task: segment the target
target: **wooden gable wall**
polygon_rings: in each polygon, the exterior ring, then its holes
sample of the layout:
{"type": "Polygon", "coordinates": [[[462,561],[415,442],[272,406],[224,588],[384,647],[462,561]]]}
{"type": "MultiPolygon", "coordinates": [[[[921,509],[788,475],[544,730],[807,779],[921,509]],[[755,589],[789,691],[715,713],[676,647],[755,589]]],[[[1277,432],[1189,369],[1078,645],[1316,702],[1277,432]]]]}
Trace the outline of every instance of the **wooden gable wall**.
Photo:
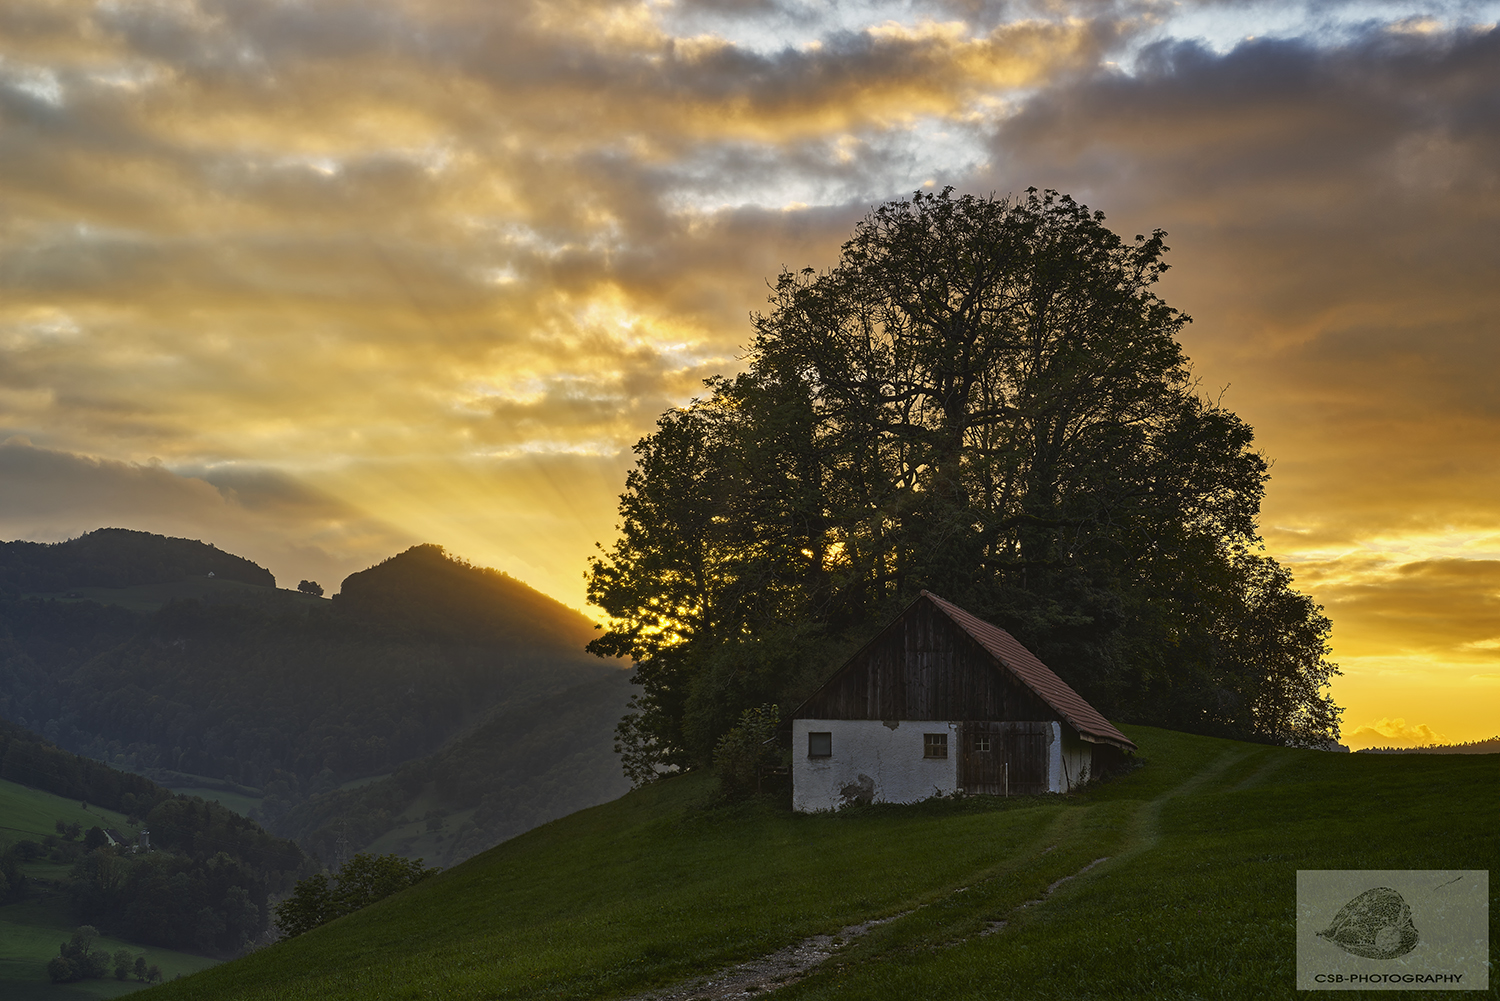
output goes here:
{"type": "Polygon", "coordinates": [[[961,720],[1044,721],[1062,718],[996,662],[995,658],[928,601],[918,601],[851,660],[796,712],[797,719],[961,720]]]}

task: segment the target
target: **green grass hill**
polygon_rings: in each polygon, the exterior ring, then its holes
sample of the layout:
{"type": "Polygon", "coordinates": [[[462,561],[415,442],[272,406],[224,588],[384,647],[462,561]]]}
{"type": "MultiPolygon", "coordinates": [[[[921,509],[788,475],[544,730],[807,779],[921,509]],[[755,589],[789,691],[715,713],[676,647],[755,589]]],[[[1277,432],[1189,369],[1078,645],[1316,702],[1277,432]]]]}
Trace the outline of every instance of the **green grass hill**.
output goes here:
{"type": "Polygon", "coordinates": [[[672,986],[871,919],[890,919],[845,945],[814,974],[775,993],[784,999],[1249,999],[1294,997],[1295,882],[1297,869],[1491,869],[1500,857],[1500,759],[1495,756],[1367,756],[1278,748],[1129,726],[1143,767],[1069,797],[975,798],[797,816],[772,799],[720,804],[710,778],[688,773],[529,831],[396,896],[289,941],[156,989],[153,999],[609,999],[672,986]]]}

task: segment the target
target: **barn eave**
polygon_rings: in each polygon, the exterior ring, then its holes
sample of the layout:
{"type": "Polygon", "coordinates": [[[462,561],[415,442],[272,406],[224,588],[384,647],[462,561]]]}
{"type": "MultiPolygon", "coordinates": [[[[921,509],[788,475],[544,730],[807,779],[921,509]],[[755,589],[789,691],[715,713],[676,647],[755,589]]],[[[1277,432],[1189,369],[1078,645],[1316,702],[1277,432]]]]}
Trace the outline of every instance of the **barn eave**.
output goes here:
{"type": "Polygon", "coordinates": [[[1107,720],[1054,672],[1006,631],[982,620],[925,589],[889,624],[867,643],[789,715],[793,719],[804,718],[804,712],[842,679],[845,672],[858,662],[923,601],[928,601],[946,619],[985,651],[996,666],[1050,709],[1085,742],[1113,746],[1125,751],[1136,751],[1138,747],[1107,720]]]}

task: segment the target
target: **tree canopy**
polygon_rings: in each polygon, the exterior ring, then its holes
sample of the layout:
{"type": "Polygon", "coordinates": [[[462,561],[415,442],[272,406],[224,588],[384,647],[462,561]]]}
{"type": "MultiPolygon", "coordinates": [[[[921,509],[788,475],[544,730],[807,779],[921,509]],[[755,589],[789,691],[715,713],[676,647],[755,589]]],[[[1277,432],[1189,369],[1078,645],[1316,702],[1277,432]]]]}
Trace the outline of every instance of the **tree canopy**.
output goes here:
{"type": "Polygon", "coordinates": [[[929,589],[1010,630],[1101,710],[1125,720],[1267,741],[1313,744],[1337,735],[1339,711],[1326,694],[1329,620],[1260,549],[1257,520],[1268,468],[1247,423],[1200,392],[1176,336],[1189,320],[1152,290],[1167,266],[1163,231],[1125,241],[1072,197],[1032,190],[1022,199],[955,196],[950,189],[880,205],[859,224],[831,271],[784,271],[773,285],[768,313],[754,315],[745,373],[708,381],[709,395],[665,414],[640,443],[620,501],[620,538],[589,563],[589,596],[612,620],[591,650],[636,658],[642,691],[618,732],[626,769],[635,781],[705,760],[744,709],[770,701],[789,709],[922,588],[929,589]]]}
{"type": "Polygon", "coordinates": [[[331,877],[321,872],[298,882],[294,892],[276,906],[276,918],[278,929],[284,937],[294,937],[328,922],[374,903],[438,873],[439,869],[425,866],[422,860],[411,860],[392,854],[377,857],[367,853],[360,853],[351,858],[331,877]]]}

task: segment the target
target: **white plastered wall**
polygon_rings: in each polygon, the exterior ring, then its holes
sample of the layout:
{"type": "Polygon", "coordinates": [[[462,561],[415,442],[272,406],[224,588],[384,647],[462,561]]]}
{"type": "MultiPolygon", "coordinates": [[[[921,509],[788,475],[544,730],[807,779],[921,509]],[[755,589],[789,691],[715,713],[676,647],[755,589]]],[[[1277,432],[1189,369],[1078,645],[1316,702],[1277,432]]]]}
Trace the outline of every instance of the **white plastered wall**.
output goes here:
{"type": "Polygon", "coordinates": [[[800,812],[831,810],[862,799],[875,802],[910,803],[956,791],[959,747],[956,721],[807,720],[793,720],[793,807],[800,812]],[[941,759],[924,758],[924,737],[928,733],[948,734],[948,758],[941,759]],[[808,733],[831,732],[832,756],[809,758],[808,733]]]}
{"type": "Polygon", "coordinates": [[[1066,792],[1078,787],[1093,777],[1090,772],[1092,761],[1092,744],[1083,740],[1069,728],[1061,728],[1060,724],[1054,723],[1063,737],[1054,744],[1061,772],[1053,771],[1049,776],[1049,788],[1055,792],[1066,792]]]}

